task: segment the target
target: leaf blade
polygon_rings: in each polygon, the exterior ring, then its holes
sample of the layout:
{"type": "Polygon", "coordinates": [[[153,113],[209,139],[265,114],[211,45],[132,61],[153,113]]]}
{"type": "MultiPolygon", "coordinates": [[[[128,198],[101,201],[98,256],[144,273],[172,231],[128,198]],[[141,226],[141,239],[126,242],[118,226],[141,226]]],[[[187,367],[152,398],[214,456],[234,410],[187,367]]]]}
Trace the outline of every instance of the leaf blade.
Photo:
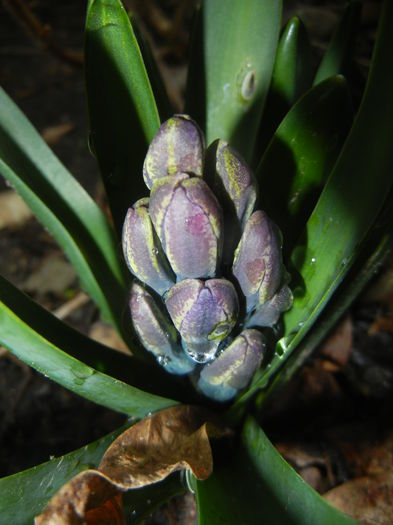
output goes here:
{"type": "Polygon", "coordinates": [[[188,86],[196,96],[188,96],[191,105],[186,109],[197,122],[206,124],[206,137],[208,145],[217,138],[225,139],[247,159],[251,157],[259,122],[271,76],[275,51],[277,45],[281,12],[281,2],[246,0],[231,0],[224,3],[217,0],[209,0],[203,4],[195,46],[200,49],[191,50],[197,60],[201,58],[195,68],[188,86]],[[201,115],[201,98],[203,106],[201,115]]]}
{"type": "Polygon", "coordinates": [[[49,149],[37,132],[9,97],[0,88],[0,172],[23,198],[42,223],[48,228],[75,267],[83,286],[99,307],[103,316],[115,325],[118,331],[127,337],[121,323],[122,311],[122,304],[126,296],[127,279],[125,265],[119,257],[115,234],[102,212],[89,196],[49,149]]]}
{"type": "Polygon", "coordinates": [[[160,121],[151,86],[137,41],[128,16],[119,0],[94,0],[89,7],[86,23],[85,42],[85,73],[91,140],[99,165],[117,232],[120,236],[123,222],[127,210],[138,198],[146,195],[147,191],[142,178],[143,161],[149,144],[160,125],[160,121]]]}
{"type": "Polygon", "coordinates": [[[339,525],[355,525],[355,521],[328,504],[310,487],[302,479],[282,458],[252,417],[249,416],[244,425],[238,450],[231,465],[221,465],[209,479],[203,482],[197,482],[197,501],[199,513],[199,525],[206,525],[213,523],[229,525],[243,523],[249,525],[265,523],[280,523],[280,525],[329,525],[333,523],[339,525]]]}

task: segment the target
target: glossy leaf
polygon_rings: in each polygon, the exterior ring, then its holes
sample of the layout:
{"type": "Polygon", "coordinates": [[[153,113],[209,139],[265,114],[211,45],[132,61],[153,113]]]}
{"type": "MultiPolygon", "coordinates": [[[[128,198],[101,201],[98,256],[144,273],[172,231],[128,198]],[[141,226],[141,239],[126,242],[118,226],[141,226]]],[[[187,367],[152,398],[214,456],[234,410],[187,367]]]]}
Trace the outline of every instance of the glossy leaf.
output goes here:
{"type": "Polygon", "coordinates": [[[391,147],[393,139],[393,55],[390,50],[393,46],[393,3],[385,1],[382,13],[369,79],[359,112],[342,152],[311,216],[307,223],[303,237],[295,249],[292,256],[295,286],[294,293],[295,299],[293,308],[284,315],[285,335],[278,343],[275,355],[268,371],[259,370],[251,386],[232,409],[232,416],[238,417],[246,400],[260,388],[265,387],[272,376],[277,372],[303,339],[325,307],[361,252],[361,246],[381,210],[387,195],[391,190],[393,181],[393,151],[391,147]]]}
{"type": "Polygon", "coordinates": [[[271,83],[267,98],[266,104],[259,130],[255,152],[256,162],[260,160],[261,155],[279,124],[288,111],[298,99],[302,95],[311,87],[312,79],[312,61],[311,48],[306,28],[299,18],[293,16],[289,21],[279,41],[273,70],[271,83]]]}
{"type": "Polygon", "coordinates": [[[391,191],[378,218],[361,246],[357,260],[347,274],[338,291],[334,296],[311,329],[301,341],[294,352],[289,357],[285,367],[279,372],[267,389],[258,396],[258,405],[260,409],[270,397],[279,387],[287,382],[305,361],[329,331],[344,313],[366,285],[375,275],[388,255],[393,251],[393,191],[391,191]]]}
{"type": "Polygon", "coordinates": [[[103,316],[114,324],[120,333],[127,338],[121,322],[123,305],[126,295],[126,270],[118,254],[118,248],[114,233],[103,213],[84,190],[54,155],[27,119],[0,88],[0,172],[22,197],[38,218],[56,239],[73,265],[81,280],[82,285],[99,307],[103,316]]]}
{"type": "Polygon", "coordinates": [[[252,417],[247,417],[241,436],[241,440],[234,453],[231,462],[223,462],[215,467],[215,471],[207,481],[197,482],[197,499],[199,518],[199,525],[209,525],[213,523],[217,525],[260,525],[264,524],[297,525],[356,525],[355,521],[328,504],[285,462],[252,417]]]}
{"type": "Polygon", "coordinates": [[[311,213],[327,178],[337,158],[350,127],[352,119],[352,112],[350,96],[344,77],[337,76],[327,80],[309,91],[296,103],[283,120],[276,132],[258,167],[256,174],[260,187],[260,205],[282,230],[286,254],[293,245],[311,213]],[[279,185],[276,178],[280,179],[279,185]]]}
{"type": "MultiPolygon", "coordinates": [[[[25,312],[23,302],[19,302],[16,312],[12,308],[18,299],[15,289],[10,288],[6,281],[1,278],[0,327],[0,343],[20,359],[46,376],[72,391],[92,401],[117,411],[136,417],[143,417],[147,414],[176,404],[174,401],[145,392],[100,372],[64,351],[46,336],[36,331],[29,323],[34,322],[34,314],[25,312]]],[[[28,306],[29,300],[24,303],[28,306]]]]}
{"type": "Polygon", "coordinates": [[[280,25],[281,2],[270,0],[228,0],[224,2],[217,0],[208,0],[203,5],[196,29],[192,53],[193,61],[187,88],[193,93],[187,97],[190,104],[185,108],[201,126],[205,123],[207,144],[218,138],[226,140],[247,159],[251,157],[261,114],[270,81],[280,25]]]}
{"type": "Polygon", "coordinates": [[[347,6],[329,44],[329,46],[322,59],[315,76],[314,81],[315,85],[331,76],[339,74],[348,75],[349,71],[349,65],[352,54],[356,36],[360,23],[361,2],[358,0],[351,0],[347,6]]]}
{"type": "MultiPolygon", "coordinates": [[[[189,397],[188,390],[183,386],[183,382],[177,381],[170,376],[152,359],[143,362],[130,355],[114,350],[87,337],[61,321],[20,291],[10,283],[0,276],[0,301],[36,333],[69,355],[81,361],[94,369],[146,391],[167,397],[180,397],[184,400],[193,401],[189,397]]],[[[139,347],[136,339],[133,348],[139,347]]],[[[146,355],[146,350],[140,350],[146,355]]]]}
{"type": "Polygon", "coordinates": [[[139,29],[135,18],[130,12],[129,15],[131,23],[146,69],[148,78],[149,78],[159,114],[161,122],[163,122],[172,116],[175,112],[168,97],[167,91],[162,77],[148,40],[139,29]]]}
{"type": "Polygon", "coordinates": [[[90,126],[90,144],[97,158],[117,231],[120,235],[122,225],[128,207],[140,197],[148,194],[142,176],[143,162],[148,146],[159,127],[160,123],[158,112],[145,66],[128,16],[119,0],[93,0],[87,14],[85,38],[85,74],[90,126]]]}

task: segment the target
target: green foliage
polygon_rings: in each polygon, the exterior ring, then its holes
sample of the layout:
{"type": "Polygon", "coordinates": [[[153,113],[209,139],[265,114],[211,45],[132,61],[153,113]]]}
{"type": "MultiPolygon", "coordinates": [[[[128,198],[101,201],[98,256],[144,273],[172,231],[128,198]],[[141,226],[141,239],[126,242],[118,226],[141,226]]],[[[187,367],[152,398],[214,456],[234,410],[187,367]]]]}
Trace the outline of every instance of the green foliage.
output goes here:
{"type": "MultiPolygon", "coordinates": [[[[353,521],[328,505],[295,474],[278,454],[247,410],[262,409],[269,396],[286,382],[368,280],[392,245],[393,101],[393,2],[384,2],[367,86],[358,112],[353,121],[350,89],[345,79],[350,69],[350,54],[358,24],[359,2],[350,3],[315,74],[311,71],[310,46],[305,26],[296,18],[290,20],[279,41],[281,2],[270,0],[205,0],[195,17],[185,110],[200,124],[209,145],[215,138],[225,139],[248,160],[259,164],[256,172],[261,191],[261,205],[277,223],[284,235],[284,253],[295,298],[293,307],[284,316],[281,336],[268,366],[264,366],[224,414],[235,427],[245,420],[236,450],[230,450],[209,479],[196,485],[200,523],[271,523],[296,524],[333,523],[350,525],[353,521]]],[[[165,374],[138,344],[123,316],[129,281],[118,247],[125,213],[135,200],[147,194],[142,175],[143,159],[161,122],[172,110],[150,50],[119,0],[89,0],[87,11],[85,42],[85,70],[90,129],[90,145],[98,161],[115,228],[55,156],[6,94],[0,90],[0,171],[56,239],[76,269],[82,285],[133,351],[133,356],[122,356],[65,326],[2,278],[0,282],[0,343],[49,378],[95,402],[137,418],[181,402],[203,402],[185,382],[165,374]]],[[[87,465],[96,466],[114,434],[84,448],[25,472],[0,480],[0,512],[7,522],[27,524],[64,482],[87,465]]],[[[169,478],[162,484],[128,494],[125,502],[137,510],[130,522],[137,523],[154,505],[183,490],[178,478],[169,478]]]]}

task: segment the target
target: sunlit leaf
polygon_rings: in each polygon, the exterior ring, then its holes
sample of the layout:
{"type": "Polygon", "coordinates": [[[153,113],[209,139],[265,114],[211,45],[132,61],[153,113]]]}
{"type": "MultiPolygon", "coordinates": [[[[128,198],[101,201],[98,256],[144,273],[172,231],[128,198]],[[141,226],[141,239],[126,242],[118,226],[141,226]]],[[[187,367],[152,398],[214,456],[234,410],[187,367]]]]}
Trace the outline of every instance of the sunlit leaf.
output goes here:
{"type": "Polygon", "coordinates": [[[99,307],[103,316],[114,324],[123,337],[127,337],[121,322],[122,311],[126,293],[126,271],[118,252],[118,247],[114,232],[102,212],[85,191],[54,155],[31,124],[4,92],[0,88],[0,172],[22,197],[37,217],[52,234],[58,242],[73,265],[81,280],[82,285],[99,307]]]}
{"type": "Polygon", "coordinates": [[[281,2],[270,0],[210,0],[203,3],[193,43],[191,70],[188,85],[189,90],[187,111],[201,126],[205,126],[207,144],[218,138],[224,139],[250,160],[260,119],[271,76],[280,25],[281,9],[281,2]]]}
{"type": "Polygon", "coordinates": [[[279,226],[283,234],[285,252],[293,246],[312,211],[329,174],[337,158],[352,122],[352,111],[350,95],[344,78],[339,76],[327,80],[309,91],[298,101],[288,113],[278,128],[259,165],[256,173],[260,187],[260,205],[279,226]]]}
{"type": "Polygon", "coordinates": [[[142,176],[143,162],[148,146],[159,127],[160,123],[158,112],[149,80],[139,47],[128,16],[120,0],[93,0],[87,14],[85,38],[85,74],[90,126],[90,144],[97,158],[117,231],[120,233],[127,209],[140,197],[148,194],[142,176]]]}

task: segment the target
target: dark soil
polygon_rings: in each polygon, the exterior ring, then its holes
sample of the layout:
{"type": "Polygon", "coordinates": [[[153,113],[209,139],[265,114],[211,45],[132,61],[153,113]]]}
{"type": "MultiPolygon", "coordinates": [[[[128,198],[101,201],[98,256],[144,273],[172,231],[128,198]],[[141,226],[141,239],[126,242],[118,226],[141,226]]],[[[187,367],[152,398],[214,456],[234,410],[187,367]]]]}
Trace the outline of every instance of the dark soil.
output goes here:
{"type": "MultiPolygon", "coordinates": [[[[325,491],[354,475],[341,446],[343,442],[381,438],[392,431],[393,358],[393,337],[389,330],[379,330],[370,335],[369,328],[391,308],[379,299],[373,302],[358,302],[350,311],[353,337],[347,363],[343,365],[322,354],[317,354],[274,403],[274,409],[264,418],[270,436],[283,446],[282,453],[301,471],[287,443],[300,444],[315,459],[310,464],[316,471],[301,472],[318,490],[325,491]]],[[[31,32],[11,8],[13,1],[4,1],[0,6],[0,84],[42,133],[68,123],[69,131],[52,140],[51,147],[68,168],[95,198],[103,200],[96,163],[87,146],[88,130],[83,77],[82,58],[85,3],[78,0],[37,0],[24,2],[38,18],[46,36],[31,32]]],[[[15,473],[84,445],[121,425],[124,417],[78,397],[36,373],[4,350],[0,351],[0,477],[15,473]]],[[[157,1],[149,3],[136,0],[124,3],[134,10],[143,29],[148,32],[166,79],[171,98],[179,110],[184,86],[188,36],[193,2],[157,1]]],[[[0,272],[22,289],[27,278],[52,255],[60,256],[60,251],[52,239],[33,218],[21,226],[0,230],[0,272]]],[[[342,2],[302,2],[300,6],[316,47],[315,61],[324,49],[342,7],[342,2]],[[314,3],[326,16],[313,14],[314,3]]],[[[362,88],[369,61],[380,2],[367,1],[365,5],[365,21],[357,51],[356,78],[362,88]]],[[[150,524],[195,523],[195,510],[191,499],[177,501],[150,520],[150,524]]],[[[80,291],[76,280],[62,292],[41,294],[39,289],[29,293],[52,311],[80,291]]],[[[90,302],[69,315],[67,321],[87,334],[99,314],[90,302]]],[[[286,18],[299,7],[299,2],[286,2],[286,18]]]]}

